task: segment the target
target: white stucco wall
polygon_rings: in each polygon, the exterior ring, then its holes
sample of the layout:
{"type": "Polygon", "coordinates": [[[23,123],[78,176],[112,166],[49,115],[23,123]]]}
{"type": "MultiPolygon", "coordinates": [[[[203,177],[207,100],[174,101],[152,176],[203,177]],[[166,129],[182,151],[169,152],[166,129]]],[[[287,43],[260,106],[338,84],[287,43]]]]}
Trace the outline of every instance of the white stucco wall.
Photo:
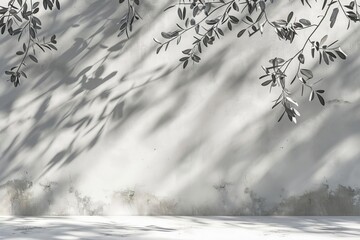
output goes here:
{"type": "MultiPolygon", "coordinates": [[[[292,45],[278,40],[272,31],[265,31],[263,36],[236,38],[237,31],[231,32],[204,52],[201,63],[184,69],[176,68],[181,51],[191,39],[190,34],[179,47],[171,45],[168,52],[156,55],[153,37],[159,37],[161,32],[171,30],[176,21],[176,14],[172,11],[161,13],[169,1],[147,1],[140,11],[145,19],[135,24],[135,31],[129,40],[117,37],[119,17],[124,13],[116,1],[104,0],[71,1],[63,0],[61,12],[42,14],[46,35],[57,34],[59,51],[39,55],[39,64],[29,64],[27,68],[28,78],[16,89],[4,80],[0,86],[0,214],[258,214],[289,196],[298,196],[317,189],[324,183],[335,189],[339,184],[355,188],[359,187],[360,165],[360,100],[358,27],[353,26],[346,32],[346,20],[342,16],[329,35],[329,39],[339,38],[342,47],[349,57],[347,61],[337,61],[330,66],[305,64],[313,69],[317,79],[326,78],[318,85],[326,90],[325,97],[328,103],[324,108],[317,102],[309,103],[296,92],[302,115],[297,125],[286,120],[276,123],[281,110],[271,110],[272,102],[276,95],[260,85],[261,65],[276,56],[288,58],[301,47],[306,33],[301,34],[292,45]]],[[[273,20],[286,17],[290,9],[295,9],[295,17],[306,17],[315,21],[319,13],[290,1],[281,1],[271,9],[273,20]]],[[[22,46],[7,37],[1,37],[0,71],[1,79],[5,80],[4,69],[19,62],[14,53],[22,46]]],[[[327,21],[316,37],[320,38],[329,31],[327,21]]]]}

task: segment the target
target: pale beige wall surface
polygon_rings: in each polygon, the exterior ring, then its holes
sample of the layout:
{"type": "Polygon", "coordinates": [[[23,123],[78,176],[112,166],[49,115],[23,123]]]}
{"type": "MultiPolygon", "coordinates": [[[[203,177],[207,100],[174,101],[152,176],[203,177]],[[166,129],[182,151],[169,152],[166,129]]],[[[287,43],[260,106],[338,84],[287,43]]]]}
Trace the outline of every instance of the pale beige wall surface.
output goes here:
{"type": "MultiPolygon", "coordinates": [[[[359,35],[357,25],[346,31],[346,20],[341,17],[330,33],[327,21],[316,37],[320,38],[329,33],[329,39],[338,39],[349,59],[345,61],[337,61],[330,66],[307,63],[307,67],[313,69],[317,79],[326,78],[318,86],[326,90],[325,97],[328,102],[324,108],[317,102],[310,103],[297,91],[295,97],[299,102],[302,115],[297,125],[286,120],[276,123],[281,110],[271,110],[272,101],[277,95],[260,86],[261,65],[276,56],[287,58],[301,47],[308,31],[301,34],[292,45],[279,40],[272,30],[266,30],[263,36],[236,38],[237,31],[233,31],[205,51],[200,64],[190,66],[186,69],[176,68],[182,50],[192,43],[190,34],[180,46],[170,46],[169,50],[156,55],[153,37],[159,38],[161,31],[170,31],[175,25],[177,15],[173,12],[161,13],[169,1],[146,1],[140,10],[144,19],[136,24],[130,39],[118,38],[118,21],[123,12],[116,1],[91,0],[87,1],[63,1],[61,11],[56,13],[44,12],[42,16],[47,35],[57,34],[59,51],[39,55],[39,64],[28,64],[27,71],[29,78],[15,89],[4,80],[0,85],[0,214],[202,214],[263,214],[277,203],[292,196],[304,196],[288,200],[290,209],[278,210],[279,215],[288,212],[295,214],[310,213],[312,208],[318,214],[330,213],[319,203],[334,192],[319,187],[326,184],[335,189],[339,184],[356,189],[359,185],[360,167],[360,94],[358,44],[359,35]],[[316,206],[305,199],[312,199],[316,206]]],[[[297,17],[305,17],[316,21],[318,13],[291,1],[281,1],[271,9],[271,19],[285,18],[290,9],[294,9],[297,17]]],[[[2,79],[6,77],[3,73],[6,68],[17,63],[16,50],[20,45],[4,36],[0,39],[1,49],[0,67],[2,79]]],[[[345,195],[343,205],[353,210],[351,204],[355,204],[357,195],[341,189],[334,193],[345,195]]],[[[345,212],[340,206],[337,213],[345,212]]]]}

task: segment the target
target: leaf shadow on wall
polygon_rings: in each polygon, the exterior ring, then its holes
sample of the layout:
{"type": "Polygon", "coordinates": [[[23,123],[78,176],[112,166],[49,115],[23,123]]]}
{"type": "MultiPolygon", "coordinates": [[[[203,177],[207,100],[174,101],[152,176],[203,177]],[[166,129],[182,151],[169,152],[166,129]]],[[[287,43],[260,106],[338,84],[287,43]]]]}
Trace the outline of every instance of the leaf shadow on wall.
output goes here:
{"type": "MultiPolygon", "coordinates": [[[[232,47],[239,45],[223,45],[212,50],[209,54],[216,57],[206,59],[198,65],[180,72],[178,63],[169,65],[157,64],[147,72],[138,70],[154,54],[155,46],[145,50],[130,63],[128,51],[136,49],[141,35],[151,30],[140,23],[130,39],[118,39],[108,46],[103,43],[117,35],[119,10],[116,3],[98,0],[88,6],[79,14],[67,19],[61,24],[61,14],[57,15],[50,28],[55,34],[65,34],[73,28],[77,28],[78,34],[55,59],[49,58],[49,68],[43,69],[41,65],[34,68],[42,74],[33,79],[35,84],[5,91],[1,97],[1,113],[11,115],[15,119],[0,129],[0,135],[10,138],[4,147],[0,165],[3,170],[0,181],[6,181],[15,173],[25,168],[30,169],[39,180],[51,171],[59,170],[75,161],[83,154],[94,148],[103,137],[124,134],[130,130],[131,123],[145,112],[149,112],[165,103],[172,102],[161,110],[153,122],[147,126],[143,134],[144,139],[149,138],[167,127],[179,118],[188,105],[193,89],[199,84],[204,84],[204,78],[208,77],[210,82],[217,82],[211,77],[218,77],[220,82],[218,88],[205,99],[191,125],[187,129],[189,134],[180,139],[174,139],[178,145],[169,164],[161,167],[161,175],[166,179],[175,173],[183,183],[177,190],[177,195],[186,195],[196,191],[190,185],[195,185],[199,179],[206,179],[208,172],[216,172],[221,177],[241,186],[245,175],[259,176],[251,188],[264,194],[287,181],[287,188],[293,187],[304,179],[311,179],[324,163],[328,152],[350,136],[359,139],[359,131],[356,127],[358,119],[350,116],[359,109],[357,103],[338,111],[331,107],[323,114],[319,108],[304,110],[304,122],[296,126],[286,122],[277,124],[271,110],[258,114],[231,130],[226,123],[227,119],[223,110],[228,107],[229,99],[234,99],[246,85],[258,80],[253,78],[259,66],[266,60],[255,56],[241,66],[243,71],[225,66],[230,54],[235,59],[232,47]],[[161,89],[170,78],[165,95],[148,98],[152,94],[146,91],[151,87],[161,89]],[[208,159],[202,170],[191,167],[194,160],[201,161],[199,152],[204,152],[203,157],[208,159]],[[17,100],[25,94],[26,90],[35,92],[26,103],[18,104],[17,100]],[[304,160],[304,152],[308,151],[309,144],[305,140],[314,139],[312,154],[304,160]],[[119,63],[123,63],[126,69],[115,67],[108,62],[114,59],[119,59],[119,63]],[[32,163],[42,158],[44,167],[39,171],[32,163]],[[303,128],[308,129],[310,134],[296,140],[303,128]],[[288,182],[289,176],[295,176],[299,169],[305,171],[303,175],[294,177],[288,182]],[[225,144],[216,141],[217,136],[223,136],[225,144]],[[314,129],[308,123],[312,122],[311,116],[315,116],[314,129]],[[204,149],[214,149],[214,155],[208,154],[204,149]],[[314,168],[314,158],[322,160],[314,168]],[[337,128],[339,123],[347,126],[343,128],[337,128]],[[212,146],[214,142],[219,144],[218,149],[212,146]],[[10,132],[15,128],[20,128],[16,133],[10,132]],[[226,137],[222,132],[230,132],[226,137]],[[36,152],[30,156],[25,153],[36,152]],[[337,134],[333,138],[334,128],[337,134]],[[289,144],[285,146],[287,137],[289,144]]],[[[359,170],[351,167],[357,156],[353,156],[341,167],[355,173],[359,170]]],[[[345,73],[354,70],[356,58],[341,66],[345,73]]],[[[228,204],[238,205],[237,199],[229,197],[228,204]]],[[[71,8],[73,3],[69,2],[63,6],[64,12],[71,8]]],[[[210,183],[206,188],[210,191],[215,191],[210,183]]],[[[159,12],[153,12],[153,16],[160,16],[159,12]]],[[[245,118],[246,114],[233,118],[245,118]]],[[[236,194],[243,194],[236,188],[236,194]]],[[[48,209],[44,208],[42,213],[46,213],[48,209]]],[[[270,54],[264,50],[263,55],[270,54]]],[[[224,210],[220,208],[215,214],[224,210]]]]}

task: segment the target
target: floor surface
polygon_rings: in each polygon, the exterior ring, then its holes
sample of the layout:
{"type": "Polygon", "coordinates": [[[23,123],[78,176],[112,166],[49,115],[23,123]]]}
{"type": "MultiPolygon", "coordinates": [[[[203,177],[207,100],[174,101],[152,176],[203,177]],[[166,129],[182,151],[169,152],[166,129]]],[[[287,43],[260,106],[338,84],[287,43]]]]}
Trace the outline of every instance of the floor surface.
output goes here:
{"type": "Polygon", "coordinates": [[[190,240],[216,240],[263,239],[267,240],[284,239],[314,240],[323,239],[360,239],[360,217],[219,217],[183,217],[179,216],[173,217],[164,217],[123,216],[119,217],[0,217],[0,239],[15,240],[26,240],[41,239],[45,240],[60,239],[64,239],[108,240],[112,239],[131,240],[171,240],[175,239],[190,240]]]}

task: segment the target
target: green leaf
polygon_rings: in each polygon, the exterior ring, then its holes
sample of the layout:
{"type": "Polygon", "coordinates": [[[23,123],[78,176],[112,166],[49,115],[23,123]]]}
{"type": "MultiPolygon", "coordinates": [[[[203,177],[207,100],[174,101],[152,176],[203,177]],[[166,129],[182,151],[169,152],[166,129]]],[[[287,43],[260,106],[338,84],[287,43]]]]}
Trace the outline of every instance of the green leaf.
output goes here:
{"type": "Polygon", "coordinates": [[[231,22],[232,22],[236,24],[239,22],[239,19],[234,16],[230,15],[229,15],[231,22]]]}
{"type": "Polygon", "coordinates": [[[224,32],[219,28],[217,30],[220,35],[224,36],[224,32]]]}
{"type": "Polygon", "coordinates": [[[317,96],[319,100],[319,102],[322,103],[320,104],[324,106],[325,105],[325,101],[323,97],[319,94],[317,94],[317,96]]]}
{"type": "Polygon", "coordinates": [[[184,61],[183,65],[183,69],[185,69],[188,63],[188,60],[187,60],[185,61],[184,61]]]}
{"type": "Polygon", "coordinates": [[[288,24],[291,20],[294,14],[293,12],[290,12],[287,18],[287,19],[288,24]]]}
{"type": "Polygon", "coordinates": [[[260,1],[259,4],[261,10],[264,11],[265,11],[266,6],[264,1],[260,1]]]}
{"type": "Polygon", "coordinates": [[[232,25],[230,21],[228,21],[227,24],[229,30],[232,31],[232,25]]]}
{"type": "Polygon", "coordinates": [[[312,90],[309,97],[309,101],[313,101],[315,93],[313,90],[312,90]]]}
{"type": "Polygon", "coordinates": [[[239,11],[239,8],[236,2],[233,2],[233,5],[232,5],[235,11],[239,11]]]}
{"type": "Polygon", "coordinates": [[[280,83],[282,88],[285,89],[285,78],[284,77],[280,77],[280,83]]]}
{"type": "Polygon", "coordinates": [[[3,8],[1,9],[0,10],[0,14],[5,14],[6,13],[8,9],[7,8],[3,8]]]}
{"type": "Polygon", "coordinates": [[[329,65],[329,59],[326,52],[324,50],[323,55],[324,62],[328,65],[329,65]]]}
{"type": "Polygon", "coordinates": [[[212,19],[204,21],[209,25],[214,25],[218,23],[219,21],[219,19],[212,19]]]}
{"type": "Polygon", "coordinates": [[[304,64],[305,60],[305,58],[303,54],[301,54],[303,53],[299,54],[298,59],[301,64],[304,64]]]}
{"type": "Polygon", "coordinates": [[[270,84],[270,83],[274,81],[270,80],[266,80],[268,81],[265,81],[260,85],[265,86],[266,86],[270,84]]]}
{"type": "Polygon", "coordinates": [[[157,48],[156,53],[157,55],[160,51],[163,45],[161,45],[157,48]]]}
{"type": "Polygon", "coordinates": [[[177,12],[178,14],[178,15],[181,20],[184,18],[182,18],[183,14],[182,16],[182,11],[179,7],[177,12]]]}
{"type": "Polygon", "coordinates": [[[239,38],[245,33],[246,29],[244,29],[240,31],[237,35],[238,39],[239,38]]]}
{"type": "Polygon", "coordinates": [[[165,32],[161,32],[162,37],[167,38],[165,39],[170,39],[171,37],[171,35],[165,32]]]}
{"type": "Polygon", "coordinates": [[[192,49],[185,49],[187,50],[183,50],[182,53],[187,54],[189,54],[190,53],[192,49]]]}
{"type": "Polygon", "coordinates": [[[311,70],[307,69],[301,69],[300,71],[303,75],[309,79],[313,78],[313,74],[311,70]]]}
{"type": "Polygon", "coordinates": [[[309,20],[305,19],[300,19],[299,22],[306,26],[310,26],[311,24],[311,22],[309,20]]]}
{"type": "Polygon", "coordinates": [[[192,58],[193,61],[198,63],[201,59],[199,56],[195,55],[193,55],[192,58]]]}
{"type": "Polygon", "coordinates": [[[27,74],[26,76],[25,72],[21,71],[21,75],[25,77],[26,78],[27,78],[27,74]]]}
{"type": "Polygon", "coordinates": [[[56,50],[58,49],[54,46],[54,45],[49,43],[48,46],[53,49],[56,50]]]}
{"type": "Polygon", "coordinates": [[[188,57],[183,57],[178,60],[182,62],[188,60],[190,58],[188,57]]]}
{"type": "Polygon", "coordinates": [[[246,18],[249,22],[253,23],[253,21],[251,17],[250,16],[246,16],[246,18]]]}
{"type": "Polygon", "coordinates": [[[34,28],[31,27],[30,30],[30,35],[33,39],[34,37],[35,39],[36,35],[34,28]]]}
{"type": "Polygon", "coordinates": [[[32,55],[29,55],[29,58],[36,63],[38,63],[38,61],[36,57],[32,55]]]}
{"type": "Polygon", "coordinates": [[[56,0],[56,6],[59,11],[60,9],[60,4],[59,0],[56,0]]]}
{"type": "Polygon", "coordinates": [[[323,11],[327,3],[327,0],[324,0],[322,8],[323,11]]]}
{"type": "Polygon", "coordinates": [[[330,27],[332,28],[334,25],[336,21],[338,15],[339,9],[340,8],[334,8],[332,14],[330,18],[330,27]]]}
{"type": "Polygon", "coordinates": [[[160,44],[162,43],[155,38],[152,39],[157,43],[160,44]]]}
{"type": "Polygon", "coordinates": [[[345,60],[347,57],[345,53],[344,53],[340,47],[336,50],[337,55],[340,57],[340,58],[345,60]]]}
{"type": "Polygon", "coordinates": [[[323,45],[326,41],[328,37],[328,35],[325,35],[320,41],[320,45],[323,45]]]}
{"type": "Polygon", "coordinates": [[[47,0],[43,0],[43,6],[45,10],[47,9],[48,5],[48,4],[47,0]]]}

